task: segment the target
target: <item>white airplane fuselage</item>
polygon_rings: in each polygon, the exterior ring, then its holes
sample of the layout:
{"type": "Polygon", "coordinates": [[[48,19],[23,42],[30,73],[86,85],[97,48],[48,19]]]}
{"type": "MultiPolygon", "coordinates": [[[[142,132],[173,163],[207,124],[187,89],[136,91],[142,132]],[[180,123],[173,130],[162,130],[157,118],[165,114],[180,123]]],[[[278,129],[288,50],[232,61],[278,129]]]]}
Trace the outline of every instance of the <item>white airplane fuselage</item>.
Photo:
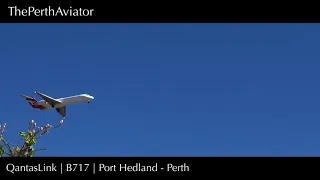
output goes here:
{"type": "MultiPolygon", "coordinates": [[[[88,104],[92,99],[93,101],[94,97],[87,94],[80,94],[82,95],[71,96],[57,99],[55,100],[62,102],[59,104],[55,105],[54,109],[55,108],[59,108],[70,105],[74,104],[85,103],[87,102],[88,104]]],[[[39,100],[41,101],[37,101],[37,105],[38,105],[42,106],[41,110],[49,110],[54,108],[48,103],[44,100],[39,100]]]]}

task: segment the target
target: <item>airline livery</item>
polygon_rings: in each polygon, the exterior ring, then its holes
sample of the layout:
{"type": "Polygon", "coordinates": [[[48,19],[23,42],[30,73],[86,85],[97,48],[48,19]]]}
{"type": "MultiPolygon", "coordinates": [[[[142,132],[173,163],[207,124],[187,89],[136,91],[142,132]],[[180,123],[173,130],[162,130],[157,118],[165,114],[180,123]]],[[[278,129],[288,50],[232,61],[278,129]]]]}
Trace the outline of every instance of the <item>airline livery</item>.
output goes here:
{"type": "Polygon", "coordinates": [[[39,95],[43,100],[38,101],[34,98],[36,97],[31,97],[24,95],[21,94],[22,98],[23,97],[28,101],[32,108],[43,110],[47,110],[56,109],[56,110],[64,119],[66,116],[66,106],[69,105],[83,103],[90,103],[94,98],[94,97],[87,94],[83,94],[72,96],[60,98],[56,99],[39,92],[34,92],[39,95]]]}

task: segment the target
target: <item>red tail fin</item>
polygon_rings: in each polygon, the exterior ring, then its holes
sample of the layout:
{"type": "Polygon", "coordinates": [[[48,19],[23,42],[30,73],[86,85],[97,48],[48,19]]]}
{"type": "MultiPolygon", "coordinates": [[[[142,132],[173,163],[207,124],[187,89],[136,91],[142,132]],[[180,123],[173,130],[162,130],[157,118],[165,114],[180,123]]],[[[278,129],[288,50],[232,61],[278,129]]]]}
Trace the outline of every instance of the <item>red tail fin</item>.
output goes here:
{"type": "Polygon", "coordinates": [[[42,110],[46,108],[42,105],[39,105],[37,99],[36,101],[35,97],[31,97],[24,95],[21,94],[21,96],[25,98],[25,100],[27,100],[31,107],[34,108],[41,109],[42,110]]]}
{"type": "Polygon", "coordinates": [[[37,101],[34,97],[30,97],[25,99],[28,101],[31,106],[31,107],[36,108],[37,104],[37,101]]]}

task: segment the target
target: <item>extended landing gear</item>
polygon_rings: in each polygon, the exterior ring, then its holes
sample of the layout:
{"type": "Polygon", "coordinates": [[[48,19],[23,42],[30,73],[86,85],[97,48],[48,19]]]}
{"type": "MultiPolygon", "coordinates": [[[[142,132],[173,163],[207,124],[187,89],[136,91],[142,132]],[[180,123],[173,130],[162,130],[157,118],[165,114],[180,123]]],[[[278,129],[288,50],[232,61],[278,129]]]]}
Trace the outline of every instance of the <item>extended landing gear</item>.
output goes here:
{"type": "Polygon", "coordinates": [[[91,101],[86,102],[89,104],[90,102],[91,101]]]}

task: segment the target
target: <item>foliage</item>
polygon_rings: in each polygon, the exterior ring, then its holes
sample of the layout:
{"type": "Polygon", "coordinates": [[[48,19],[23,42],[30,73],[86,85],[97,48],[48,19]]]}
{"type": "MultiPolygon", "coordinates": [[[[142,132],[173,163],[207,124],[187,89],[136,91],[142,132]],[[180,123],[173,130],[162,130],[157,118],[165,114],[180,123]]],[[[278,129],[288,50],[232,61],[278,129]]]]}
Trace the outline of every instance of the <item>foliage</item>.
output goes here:
{"type": "Polygon", "coordinates": [[[27,132],[20,132],[19,134],[21,137],[17,144],[14,146],[12,146],[5,140],[3,135],[4,135],[7,124],[0,125],[0,157],[8,156],[11,157],[33,157],[37,151],[43,150],[47,150],[45,149],[39,149],[35,150],[34,147],[35,146],[38,139],[43,136],[49,134],[49,132],[52,128],[56,128],[60,127],[63,123],[62,119],[59,124],[57,126],[53,126],[49,124],[39,127],[36,124],[33,119],[29,124],[29,127],[27,132]],[[23,142],[21,145],[21,141],[23,142]]]}

